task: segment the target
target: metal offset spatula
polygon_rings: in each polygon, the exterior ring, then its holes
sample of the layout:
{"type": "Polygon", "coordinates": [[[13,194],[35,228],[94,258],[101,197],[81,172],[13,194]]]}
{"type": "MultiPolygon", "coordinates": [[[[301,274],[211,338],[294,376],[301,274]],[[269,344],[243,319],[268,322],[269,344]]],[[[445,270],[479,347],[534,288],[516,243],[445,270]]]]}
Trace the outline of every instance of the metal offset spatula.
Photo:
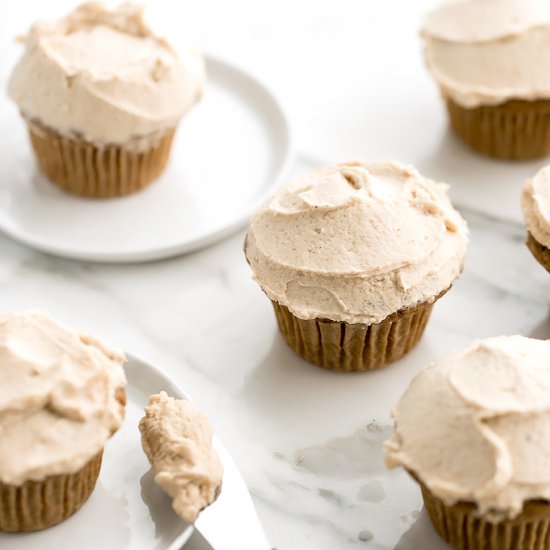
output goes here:
{"type": "MultiPolygon", "coordinates": [[[[213,444],[224,468],[221,493],[215,502],[199,514],[194,526],[215,550],[275,550],[268,542],[253,505],[249,491],[234,461],[218,439],[214,435],[213,444]]],[[[187,399],[186,395],[172,379],[159,369],[129,354],[126,369],[127,375],[136,387],[144,387],[146,396],[165,389],[173,397],[187,399]]],[[[181,550],[181,537],[177,537],[167,550],[181,550]]]]}
{"type": "Polygon", "coordinates": [[[221,494],[215,502],[199,514],[194,526],[215,550],[274,550],[267,540],[261,525],[246,485],[234,461],[218,440],[214,436],[214,446],[223,465],[224,471],[221,494]]]}

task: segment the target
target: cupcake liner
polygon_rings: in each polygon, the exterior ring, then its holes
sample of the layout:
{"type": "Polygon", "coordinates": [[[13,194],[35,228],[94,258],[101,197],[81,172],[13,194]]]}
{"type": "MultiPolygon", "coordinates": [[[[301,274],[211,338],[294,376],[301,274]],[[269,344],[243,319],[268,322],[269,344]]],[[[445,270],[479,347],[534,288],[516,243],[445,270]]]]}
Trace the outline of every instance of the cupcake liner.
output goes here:
{"type": "Polygon", "coordinates": [[[280,332],[290,347],[302,358],[325,369],[345,372],[374,370],[384,367],[400,358],[412,349],[420,340],[431,313],[433,303],[447,291],[443,291],[433,302],[425,302],[411,308],[401,310],[389,316],[380,323],[368,325],[362,324],[352,324],[324,319],[303,320],[295,316],[284,306],[272,300],[280,332]]]}
{"type": "Polygon", "coordinates": [[[175,128],[148,142],[140,141],[138,147],[134,141],[121,145],[110,144],[100,147],[82,140],[67,138],[50,129],[45,128],[29,122],[28,126],[30,138],[40,169],[50,181],[66,191],[82,196],[97,198],[106,198],[126,195],[136,192],[145,187],[158,177],[165,168],[169,155],[175,128]]]}
{"type": "Polygon", "coordinates": [[[88,498],[94,489],[99,474],[102,458],[102,451],[75,473],[51,476],[42,481],[28,481],[19,487],[0,482],[0,531],[17,532],[35,531],[47,528],[61,522],[76,512],[88,498]]]}
{"type": "Polygon", "coordinates": [[[550,249],[538,242],[529,231],[526,242],[527,246],[533,255],[542,266],[550,273],[550,249]]]}
{"type": "Polygon", "coordinates": [[[483,106],[471,109],[465,108],[447,98],[447,108],[449,113],[451,125],[457,135],[473,149],[481,153],[497,158],[521,160],[539,158],[550,154],[550,100],[540,100],[532,101],[512,100],[500,105],[483,106]]]}
{"type": "Polygon", "coordinates": [[[421,488],[425,507],[433,525],[439,535],[456,550],[544,550],[550,548],[550,503],[543,501],[529,501],[524,504],[523,512],[515,518],[496,522],[485,519],[477,514],[476,506],[471,503],[460,503],[450,506],[446,505],[432,494],[422,483],[421,488]]]}

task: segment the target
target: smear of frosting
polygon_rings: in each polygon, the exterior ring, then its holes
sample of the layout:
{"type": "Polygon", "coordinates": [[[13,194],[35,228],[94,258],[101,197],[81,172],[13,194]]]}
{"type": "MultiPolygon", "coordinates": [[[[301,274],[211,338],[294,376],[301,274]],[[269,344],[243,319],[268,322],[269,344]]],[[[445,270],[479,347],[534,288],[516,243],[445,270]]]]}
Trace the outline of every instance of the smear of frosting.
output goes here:
{"type": "Polygon", "coordinates": [[[539,243],[546,247],[550,248],[550,166],[546,166],[539,171],[533,178],[526,182],[523,189],[521,201],[523,213],[527,229],[539,243]]]}
{"type": "Polygon", "coordinates": [[[118,394],[126,385],[123,367],[124,355],[107,347],[91,337],[80,335],[63,327],[43,313],[22,313],[0,317],[0,426],[0,482],[18,486],[28,480],[41,480],[51,475],[76,472],[102,450],[107,440],[120,426],[124,417],[124,407],[118,394]]]}
{"type": "Polygon", "coordinates": [[[141,420],[139,426],[141,432],[143,449],[155,471],[155,482],[159,485],[173,498],[173,510],[189,523],[193,523],[202,509],[214,502],[220,491],[223,474],[222,465],[212,445],[212,428],[205,414],[196,410],[188,401],[169,397],[164,391],[149,398],[149,404],[145,409],[145,415],[141,420]]]}
{"type": "Polygon", "coordinates": [[[529,100],[550,98],[550,61],[546,53],[550,47],[550,4],[545,0],[453,0],[444,4],[427,16],[422,32],[426,46],[425,50],[428,67],[439,84],[443,94],[466,108],[498,104],[514,99],[529,100]]]}
{"type": "Polygon", "coordinates": [[[385,459],[389,467],[403,466],[420,479],[432,493],[449,505],[462,501],[476,503],[480,513],[498,517],[513,517],[520,513],[525,501],[533,499],[550,499],[550,474],[547,467],[550,456],[550,343],[520,336],[490,338],[477,342],[465,350],[428,365],[412,382],[394,410],[395,434],[385,445],[385,459]]]}
{"type": "Polygon", "coordinates": [[[420,302],[433,301],[437,295],[448,288],[461,271],[467,242],[466,223],[452,207],[446,193],[446,186],[424,178],[413,168],[389,162],[352,162],[319,169],[292,182],[273,197],[254,215],[247,235],[246,254],[256,279],[269,298],[286,306],[301,319],[324,318],[352,323],[377,323],[398,310],[413,306],[420,302]]]}
{"type": "Polygon", "coordinates": [[[53,23],[41,22],[32,26],[25,40],[25,52],[13,71],[8,87],[9,96],[17,103],[25,117],[68,136],[99,143],[124,143],[138,137],[153,135],[174,128],[180,119],[201,97],[205,79],[203,58],[195,51],[183,51],[179,57],[166,41],[154,35],[142,20],[142,6],[127,3],[114,10],[109,10],[99,3],[91,2],[82,5],[63,19],[53,23]]]}

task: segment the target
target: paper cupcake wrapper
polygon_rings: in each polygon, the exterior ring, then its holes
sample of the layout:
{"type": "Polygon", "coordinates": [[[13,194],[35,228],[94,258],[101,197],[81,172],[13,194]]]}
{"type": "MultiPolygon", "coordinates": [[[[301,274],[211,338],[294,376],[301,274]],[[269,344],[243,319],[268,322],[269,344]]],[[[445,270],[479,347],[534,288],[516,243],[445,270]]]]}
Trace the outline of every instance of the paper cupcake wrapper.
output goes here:
{"type": "Polygon", "coordinates": [[[414,347],[420,339],[430,316],[434,302],[421,304],[392,314],[380,323],[368,325],[360,324],[351,324],[323,319],[304,320],[295,316],[284,306],[272,300],[280,331],[288,344],[300,357],[323,368],[342,372],[367,371],[381,368],[399,359],[414,347]]]}
{"type": "Polygon", "coordinates": [[[490,106],[483,106],[467,110],[450,99],[446,99],[451,125],[456,134],[473,149],[479,152],[490,156],[504,159],[521,160],[539,158],[550,154],[550,100],[525,101],[513,100],[500,105],[490,106]]]}
{"type": "Polygon", "coordinates": [[[51,476],[42,481],[28,481],[20,486],[16,486],[0,483],[0,531],[15,532],[26,532],[44,529],[61,522],[76,512],[88,498],[94,489],[99,474],[102,458],[102,451],[81,468],[77,473],[51,476]]]}
{"type": "Polygon", "coordinates": [[[108,145],[101,147],[81,140],[67,138],[54,131],[30,123],[28,126],[31,143],[40,169],[51,182],[68,192],[83,196],[95,198],[107,198],[126,195],[139,191],[156,179],[163,172],[168,159],[175,128],[138,149],[131,143],[124,145],[108,145]]]}
{"type": "Polygon", "coordinates": [[[440,536],[456,550],[545,550],[550,548],[550,503],[542,501],[529,501],[524,504],[524,508],[521,514],[513,519],[496,522],[487,520],[477,514],[476,505],[467,503],[459,503],[452,506],[447,506],[430,492],[425,486],[421,484],[423,498],[426,510],[434,527],[440,536]]]}
{"type": "Polygon", "coordinates": [[[526,242],[527,246],[539,263],[550,273],[550,249],[540,243],[534,238],[532,234],[528,232],[527,240],[526,242]]]}

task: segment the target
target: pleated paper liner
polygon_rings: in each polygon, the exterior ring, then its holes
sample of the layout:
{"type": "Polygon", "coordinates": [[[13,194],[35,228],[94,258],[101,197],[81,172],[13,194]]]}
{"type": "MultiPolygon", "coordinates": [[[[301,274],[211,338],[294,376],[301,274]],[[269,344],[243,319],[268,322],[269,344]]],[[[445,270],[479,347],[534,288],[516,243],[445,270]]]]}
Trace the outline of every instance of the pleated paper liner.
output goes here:
{"type": "Polygon", "coordinates": [[[486,155],[502,159],[523,160],[539,158],[550,154],[550,100],[537,100],[533,101],[513,100],[499,105],[485,106],[469,109],[460,106],[451,99],[446,100],[452,128],[461,139],[473,149],[486,155]]]}
{"type": "Polygon", "coordinates": [[[422,493],[425,507],[433,525],[440,536],[456,550],[550,550],[550,502],[534,500],[525,502],[522,512],[516,518],[497,521],[491,521],[478,515],[476,507],[473,503],[460,503],[450,506],[445,505],[442,501],[434,496],[425,486],[421,484],[422,493]]]}
{"type": "Polygon", "coordinates": [[[374,370],[384,367],[400,358],[412,349],[420,340],[431,313],[433,304],[446,290],[432,302],[421,303],[414,307],[401,310],[389,316],[380,323],[368,325],[362,324],[352,324],[324,319],[303,320],[295,316],[284,306],[272,300],[280,331],[288,344],[300,357],[314,364],[326,369],[345,372],[374,370]]]}
{"type": "Polygon", "coordinates": [[[94,489],[100,470],[102,458],[101,451],[78,471],[72,474],[51,476],[42,481],[28,481],[19,487],[0,482],[0,531],[15,532],[24,532],[35,531],[47,528],[62,522],[76,512],[88,498],[94,489]]]}
{"type": "Polygon", "coordinates": [[[531,233],[528,233],[527,239],[526,243],[529,249],[540,264],[550,273],[550,249],[540,243],[535,239],[531,233]]]}
{"type": "Polygon", "coordinates": [[[108,198],[132,194],[142,189],[159,177],[167,164],[175,129],[169,131],[149,140],[135,140],[127,144],[98,146],[82,140],[67,138],[52,130],[38,125],[30,121],[28,127],[30,138],[40,169],[51,182],[66,191],[77,195],[94,198],[108,198]]]}

